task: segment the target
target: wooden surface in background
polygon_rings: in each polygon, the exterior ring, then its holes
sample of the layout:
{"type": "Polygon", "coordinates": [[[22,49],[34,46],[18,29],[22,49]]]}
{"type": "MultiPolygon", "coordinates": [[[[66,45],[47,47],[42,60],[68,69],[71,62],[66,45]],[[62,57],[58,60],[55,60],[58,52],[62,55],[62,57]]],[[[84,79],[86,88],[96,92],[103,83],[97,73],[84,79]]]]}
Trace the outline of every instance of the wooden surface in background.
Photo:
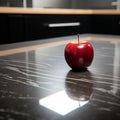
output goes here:
{"type": "Polygon", "coordinates": [[[15,8],[5,7],[0,7],[0,13],[15,14],[91,14],[89,15],[96,14],[120,14],[120,10],[110,10],[112,9],[104,10],[98,10],[86,9],[88,10],[82,9],[51,9],[37,8],[21,8],[13,7],[15,8]]]}

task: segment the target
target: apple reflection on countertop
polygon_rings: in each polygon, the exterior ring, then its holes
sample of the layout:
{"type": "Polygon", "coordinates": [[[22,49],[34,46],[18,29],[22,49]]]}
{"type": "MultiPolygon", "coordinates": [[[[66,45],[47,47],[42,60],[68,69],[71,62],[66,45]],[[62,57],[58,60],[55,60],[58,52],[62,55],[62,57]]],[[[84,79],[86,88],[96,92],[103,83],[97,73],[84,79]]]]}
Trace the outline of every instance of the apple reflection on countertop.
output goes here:
{"type": "Polygon", "coordinates": [[[93,90],[93,82],[91,78],[90,72],[87,70],[82,72],[85,72],[81,75],[80,74],[81,72],[75,72],[71,70],[72,71],[69,71],[66,77],[65,88],[67,95],[72,99],[78,101],[89,101],[91,95],[93,90]]]}

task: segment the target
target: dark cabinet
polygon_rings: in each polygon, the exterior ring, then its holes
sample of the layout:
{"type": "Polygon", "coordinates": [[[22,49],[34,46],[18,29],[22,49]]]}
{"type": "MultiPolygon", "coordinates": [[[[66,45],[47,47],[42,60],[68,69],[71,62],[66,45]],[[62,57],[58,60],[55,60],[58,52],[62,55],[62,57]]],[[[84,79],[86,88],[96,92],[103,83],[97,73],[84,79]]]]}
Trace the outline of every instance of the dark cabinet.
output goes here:
{"type": "Polygon", "coordinates": [[[18,15],[14,14],[16,15],[8,14],[0,14],[0,29],[1,27],[0,32],[0,37],[1,41],[0,39],[0,44],[4,44],[8,43],[19,42],[25,41],[25,30],[24,26],[25,27],[24,23],[24,19],[23,15],[18,15]]]}
{"type": "Polygon", "coordinates": [[[0,44],[7,43],[8,41],[9,34],[8,33],[8,24],[9,26],[8,21],[8,16],[1,14],[0,17],[0,44]]]}
{"type": "Polygon", "coordinates": [[[9,27],[8,25],[9,37],[9,41],[12,42],[20,42],[25,41],[25,29],[24,20],[24,16],[22,15],[8,15],[9,27]]]}
{"type": "Polygon", "coordinates": [[[89,28],[88,26],[90,22],[90,16],[82,15],[27,15],[25,16],[26,34],[26,39],[29,40],[39,39],[41,38],[54,37],[66,35],[71,35],[80,33],[89,32],[89,28]]]}
{"type": "Polygon", "coordinates": [[[26,35],[25,33],[25,39],[28,40],[33,40],[41,38],[42,34],[43,36],[44,31],[44,27],[43,22],[41,17],[38,17],[38,15],[25,15],[25,31],[26,35]]]}
{"type": "Polygon", "coordinates": [[[70,14],[66,15],[59,14],[61,15],[47,14],[0,14],[0,27],[1,25],[0,33],[1,37],[0,44],[10,43],[26,41],[35,40],[43,38],[55,37],[68,35],[72,35],[86,33],[105,34],[111,34],[120,35],[120,15],[68,15],[70,14]]]}
{"type": "Polygon", "coordinates": [[[93,29],[93,33],[104,34],[113,34],[120,35],[120,16],[118,15],[93,15],[92,20],[92,24],[94,31],[93,29]]]}

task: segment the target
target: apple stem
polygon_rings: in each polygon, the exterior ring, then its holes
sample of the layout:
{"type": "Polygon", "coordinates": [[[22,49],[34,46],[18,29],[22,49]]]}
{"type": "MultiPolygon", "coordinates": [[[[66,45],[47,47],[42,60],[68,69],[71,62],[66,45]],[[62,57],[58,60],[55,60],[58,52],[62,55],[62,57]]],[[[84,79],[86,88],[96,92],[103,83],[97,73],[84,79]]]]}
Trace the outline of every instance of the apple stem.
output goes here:
{"type": "Polygon", "coordinates": [[[78,34],[78,44],[80,44],[80,39],[79,41],[80,34],[78,34]]]}

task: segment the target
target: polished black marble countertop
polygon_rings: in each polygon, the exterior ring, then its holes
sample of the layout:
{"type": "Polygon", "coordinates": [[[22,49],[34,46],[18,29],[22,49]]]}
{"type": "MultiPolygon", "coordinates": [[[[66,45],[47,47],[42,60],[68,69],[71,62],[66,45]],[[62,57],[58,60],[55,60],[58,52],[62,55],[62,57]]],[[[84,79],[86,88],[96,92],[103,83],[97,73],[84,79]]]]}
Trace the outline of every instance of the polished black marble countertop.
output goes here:
{"type": "MultiPolygon", "coordinates": [[[[114,40],[114,35],[112,41],[108,41],[108,39],[112,36],[108,36],[108,38],[106,42],[102,36],[100,40],[90,40],[90,41],[94,47],[94,51],[95,53],[93,62],[91,66],[85,71],[78,71],[76,72],[72,71],[66,63],[64,57],[64,50],[66,43],[49,46],[46,41],[47,47],[42,47],[31,50],[13,53],[0,56],[0,120],[120,120],[120,42],[114,40]]],[[[61,37],[62,42],[66,39],[61,37]]],[[[100,36],[96,36],[96,38],[100,38],[100,36]]],[[[72,35],[71,39],[75,38],[72,35]]],[[[43,40],[41,44],[45,43],[43,40]]],[[[52,41],[49,43],[52,44],[52,41]]],[[[49,38],[47,41],[49,42],[49,38]]],[[[55,41],[54,39],[53,45],[55,41]]]]}

